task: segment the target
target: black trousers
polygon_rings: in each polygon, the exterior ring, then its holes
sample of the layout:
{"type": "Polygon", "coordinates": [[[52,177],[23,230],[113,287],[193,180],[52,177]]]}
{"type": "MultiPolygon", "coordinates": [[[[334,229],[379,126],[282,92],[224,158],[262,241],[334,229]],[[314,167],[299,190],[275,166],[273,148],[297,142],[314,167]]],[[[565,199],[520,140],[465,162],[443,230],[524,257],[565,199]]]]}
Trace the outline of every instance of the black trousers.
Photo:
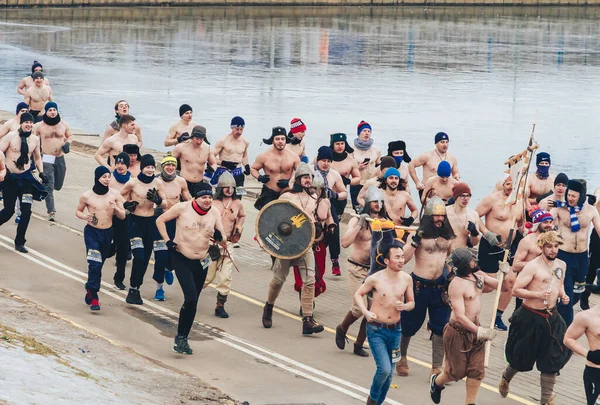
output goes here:
{"type": "Polygon", "coordinates": [[[113,216],[113,238],[116,248],[116,271],[114,277],[113,276],[114,281],[123,282],[125,278],[125,270],[128,257],[130,250],[129,227],[128,217],[122,220],[115,216],[113,216]]]}
{"type": "Polygon", "coordinates": [[[20,221],[17,227],[16,237],[14,241],[16,245],[24,245],[26,241],[25,236],[31,217],[33,198],[33,193],[34,185],[25,180],[21,180],[20,183],[15,180],[10,173],[7,173],[3,185],[4,208],[0,213],[0,226],[11,219],[15,212],[15,204],[17,199],[20,201],[21,213],[20,221]]]}
{"type": "Polygon", "coordinates": [[[600,393],[600,369],[586,366],[583,373],[584,387],[586,395],[587,401],[587,405],[595,405],[600,393]]]}
{"type": "Polygon", "coordinates": [[[328,241],[329,252],[331,260],[338,260],[340,255],[341,248],[340,243],[340,237],[339,224],[344,211],[347,204],[347,200],[331,200],[331,211],[334,221],[337,225],[336,230],[333,235],[328,241]]]}
{"type": "Polygon", "coordinates": [[[186,257],[182,254],[178,252],[171,252],[171,259],[176,275],[184,296],[184,302],[180,310],[178,329],[178,334],[188,336],[194,321],[198,300],[206,279],[209,261],[204,267],[201,260],[193,260],[186,257]]]}

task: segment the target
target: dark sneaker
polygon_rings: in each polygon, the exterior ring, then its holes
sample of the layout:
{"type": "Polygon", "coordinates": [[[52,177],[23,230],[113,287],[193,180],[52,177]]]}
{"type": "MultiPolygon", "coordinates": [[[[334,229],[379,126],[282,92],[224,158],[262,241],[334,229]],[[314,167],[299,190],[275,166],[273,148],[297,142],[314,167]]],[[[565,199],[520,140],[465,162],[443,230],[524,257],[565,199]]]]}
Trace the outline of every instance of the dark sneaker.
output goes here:
{"type": "Polygon", "coordinates": [[[271,328],[272,326],[272,319],[273,305],[269,304],[267,301],[263,309],[262,323],[264,328],[271,328]]]}
{"type": "Polygon", "coordinates": [[[126,288],[126,287],[122,281],[120,281],[114,280],[114,286],[119,290],[125,290],[126,288]]]}
{"type": "Polygon", "coordinates": [[[360,345],[354,344],[354,348],[353,353],[361,357],[369,357],[369,353],[364,349],[362,345],[360,345]]]}
{"type": "Polygon", "coordinates": [[[500,316],[496,316],[495,323],[495,329],[502,331],[507,331],[508,329],[508,328],[503,322],[501,317],[500,316]]]}
{"type": "Polygon", "coordinates": [[[350,341],[349,340],[346,336],[346,334],[343,330],[341,325],[336,326],[336,332],[335,339],[336,345],[340,350],[344,350],[345,348],[346,343],[350,341]]]}
{"type": "Polygon", "coordinates": [[[432,400],[435,404],[439,404],[441,400],[441,392],[443,391],[444,387],[440,387],[435,384],[438,375],[436,374],[432,374],[430,378],[430,395],[432,400]]]}
{"type": "Polygon", "coordinates": [[[91,301],[90,310],[95,311],[101,310],[100,309],[100,304],[98,299],[94,299],[91,301]]]}
{"type": "Polygon", "coordinates": [[[89,289],[87,289],[86,294],[84,299],[86,304],[87,305],[91,305],[93,299],[93,295],[91,290],[89,289]]]}
{"type": "Polygon", "coordinates": [[[310,335],[314,333],[319,333],[323,331],[324,327],[315,321],[313,316],[306,316],[302,318],[303,324],[302,334],[305,335],[310,335]]]}
{"type": "Polygon", "coordinates": [[[193,351],[189,345],[187,336],[179,335],[177,335],[174,342],[173,351],[177,353],[190,355],[193,354],[193,351]]]}
{"type": "Polygon", "coordinates": [[[126,303],[136,305],[143,305],[143,301],[140,294],[140,291],[136,289],[132,288],[130,288],[128,294],[126,298],[126,303]]]}
{"type": "Polygon", "coordinates": [[[28,249],[24,246],[26,245],[15,245],[15,250],[22,253],[28,253],[28,249]]]}
{"type": "Polygon", "coordinates": [[[340,263],[333,263],[332,268],[332,274],[335,276],[341,276],[341,270],[339,264],[340,263]]]}
{"type": "Polygon", "coordinates": [[[229,315],[225,310],[223,305],[217,305],[215,309],[215,316],[219,317],[224,319],[229,318],[229,315]]]}

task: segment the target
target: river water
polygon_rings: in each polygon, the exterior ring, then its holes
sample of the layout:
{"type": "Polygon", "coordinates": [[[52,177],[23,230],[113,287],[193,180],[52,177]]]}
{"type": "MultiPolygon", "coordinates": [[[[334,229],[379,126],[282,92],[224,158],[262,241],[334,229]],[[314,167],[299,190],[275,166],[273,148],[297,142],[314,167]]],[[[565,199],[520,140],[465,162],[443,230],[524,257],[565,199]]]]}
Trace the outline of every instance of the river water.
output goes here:
{"type": "Polygon", "coordinates": [[[470,183],[476,201],[491,191],[494,182],[501,177],[505,159],[525,148],[535,118],[537,140],[552,156],[553,172],[565,171],[570,177],[588,179],[588,190],[600,186],[600,165],[597,161],[599,125],[598,98],[600,91],[600,10],[595,8],[353,8],[272,8],[268,7],[196,8],[127,8],[2,10],[0,18],[0,108],[12,111],[21,98],[14,90],[35,59],[43,63],[63,118],[74,127],[100,134],[113,118],[113,105],[117,99],[128,99],[132,113],[143,128],[145,146],[160,149],[169,126],[178,120],[178,106],[186,102],[194,107],[194,121],[206,126],[211,142],[227,133],[231,116],[244,116],[251,160],[266,147],[259,140],[270,135],[270,128],[279,124],[288,127],[292,117],[301,117],[307,126],[308,155],[313,158],[319,146],[328,143],[330,132],[345,132],[353,140],[358,122],[363,119],[371,123],[376,146],[385,151],[390,140],[405,139],[411,157],[433,148],[434,133],[445,130],[450,136],[450,151],[457,156],[463,180],[470,183]]]}

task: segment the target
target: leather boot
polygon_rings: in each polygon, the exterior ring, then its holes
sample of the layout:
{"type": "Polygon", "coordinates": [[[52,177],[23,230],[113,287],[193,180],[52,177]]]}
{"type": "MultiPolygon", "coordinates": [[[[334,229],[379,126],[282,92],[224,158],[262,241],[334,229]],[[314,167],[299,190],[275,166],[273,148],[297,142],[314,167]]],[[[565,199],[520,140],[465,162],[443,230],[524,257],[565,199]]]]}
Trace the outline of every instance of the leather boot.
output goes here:
{"type": "Polygon", "coordinates": [[[354,354],[359,356],[362,357],[369,357],[369,356],[368,352],[364,349],[362,345],[359,345],[355,343],[354,346],[354,354]]]}
{"type": "Polygon", "coordinates": [[[272,326],[272,319],[273,305],[266,302],[264,307],[263,310],[262,323],[264,328],[271,328],[272,326]]]}
{"type": "Polygon", "coordinates": [[[403,376],[404,377],[409,375],[409,370],[407,357],[405,356],[401,356],[400,360],[396,363],[396,370],[399,376],[403,376]]]}
{"type": "Polygon", "coordinates": [[[323,331],[324,327],[315,321],[313,316],[311,315],[312,316],[307,316],[303,317],[302,322],[303,320],[303,332],[302,330],[303,335],[310,335],[314,333],[319,333],[323,331]]]}
{"type": "Polygon", "coordinates": [[[367,399],[366,405],[377,405],[377,401],[371,399],[370,394],[367,399]]]}

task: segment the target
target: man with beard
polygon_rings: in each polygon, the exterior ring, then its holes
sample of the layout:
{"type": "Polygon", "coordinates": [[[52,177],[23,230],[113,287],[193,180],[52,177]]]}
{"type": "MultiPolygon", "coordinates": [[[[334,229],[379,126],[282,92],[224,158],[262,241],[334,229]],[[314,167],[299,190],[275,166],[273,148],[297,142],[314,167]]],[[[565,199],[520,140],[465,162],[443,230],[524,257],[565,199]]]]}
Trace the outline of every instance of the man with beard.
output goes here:
{"type": "Polygon", "coordinates": [[[306,126],[300,118],[293,118],[290,123],[290,130],[288,134],[289,144],[288,142],[287,148],[298,155],[302,162],[308,163],[308,158],[306,155],[306,149],[305,142],[304,138],[306,133],[306,126]]]}
{"type": "MultiPolygon", "coordinates": [[[[347,230],[340,242],[344,248],[352,247],[352,251],[348,259],[349,264],[348,271],[348,283],[352,304],[351,308],[347,313],[341,324],[337,326],[335,340],[337,346],[340,350],[344,350],[347,339],[346,334],[350,326],[362,316],[362,312],[353,299],[355,294],[367,277],[370,267],[370,254],[372,234],[371,226],[367,219],[388,219],[381,191],[373,185],[365,194],[365,204],[359,217],[354,217],[350,219],[347,230]]],[[[368,357],[368,353],[362,348],[366,337],[366,318],[362,319],[354,347],[354,354],[363,357],[368,357]]]]}
{"type": "Polygon", "coordinates": [[[33,200],[41,201],[46,195],[45,187],[34,178],[32,172],[32,162],[38,170],[40,178],[45,185],[48,179],[44,172],[40,149],[40,141],[36,136],[31,136],[34,118],[30,113],[23,113],[20,118],[20,128],[0,139],[0,152],[5,153],[6,175],[3,184],[4,207],[0,214],[0,226],[7,222],[14,214],[16,201],[19,200],[21,208],[21,217],[17,227],[17,232],[15,240],[15,250],[24,253],[28,253],[25,243],[25,236],[30,220],[33,200]]]}
{"type": "MultiPolygon", "coordinates": [[[[232,118],[230,126],[231,132],[216,143],[213,153],[217,159],[219,166],[212,178],[211,184],[216,185],[221,174],[227,171],[233,176],[236,182],[236,187],[243,188],[245,180],[245,175],[250,175],[250,169],[247,152],[249,143],[247,139],[242,136],[245,126],[245,120],[241,117],[237,116],[232,118]]],[[[240,190],[236,189],[237,194],[241,198],[240,190]]]]}
{"type": "Polygon", "coordinates": [[[179,160],[181,168],[180,172],[180,176],[186,180],[189,191],[191,195],[196,195],[196,188],[204,179],[205,173],[210,174],[214,173],[216,166],[216,160],[210,150],[210,144],[207,139],[207,132],[205,126],[197,125],[193,127],[191,135],[192,141],[180,143],[173,148],[172,155],[179,160]]]}
{"type": "Polygon", "coordinates": [[[460,176],[456,158],[452,154],[448,152],[449,138],[447,134],[443,132],[440,132],[435,135],[435,149],[421,155],[411,162],[408,167],[410,175],[415,184],[420,195],[422,195],[426,183],[428,179],[434,176],[441,161],[446,161],[450,164],[452,176],[454,179],[459,180],[460,176]],[[423,173],[422,178],[420,181],[415,168],[423,166],[423,173]]]}
{"type": "Polygon", "coordinates": [[[100,306],[98,294],[101,284],[102,268],[105,260],[113,255],[113,215],[121,220],[125,220],[126,212],[123,206],[123,198],[118,190],[109,188],[111,174],[105,166],[98,166],[95,171],[95,182],[93,188],[83,193],[79,200],[75,215],[80,219],[86,220],[87,224],[84,229],[84,237],[88,266],[88,280],[85,286],[86,290],[85,302],[93,311],[100,310],[100,306]]]}
{"type": "Polygon", "coordinates": [[[554,207],[554,201],[559,201],[564,203],[566,199],[566,193],[567,185],[569,180],[567,175],[563,173],[559,173],[554,180],[554,186],[553,191],[547,193],[539,196],[535,200],[539,202],[539,206],[541,209],[548,210],[554,207]]]}
{"type": "Polygon", "coordinates": [[[42,158],[44,167],[44,172],[48,178],[48,182],[46,188],[48,194],[45,200],[48,216],[48,220],[54,222],[56,211],[53,192],[61,190],[63,185],[66,174],[66,164],[64,155],[70,152],[70,144],[72,135],[70,127],[66,122],[62,120],[58,112],[58,105],[54,102],[48,102],[45,107],[45,113],[43,116],[43,122],[36,123],[33,129],[33,133],[39,137],[41,142],[41,148],[43,152],[42,158]]]}
{"type": "MultiPolygon", "coordinates": [[[[318,149],[316,168],[323,177],[325,184],[325,188],[327,196],[332,206],[336,205],[341,201],[347,201],[347,192],[342,177],[336,170],[331,168],[333,156],[333,150],[328,146],[323,146],[318,149]]],[[[339,222],[336,222],[335,230],[328,240],[329,252],[332,263],[332,274],[336,276],[341,276],[341,270],[339,265],[340,245],[339,222]]],[[[332,215],[335,222],[335,216],[332,211],[332,215]]]]}
{"type": "MultiPolygon", "coordinates": [[[[566,203],[554,201],[555,207],[551,211],[564,242],[558,252],[558,258],[566,263],[566,271],[564,281],[564,288],[570,299],[567,304],[559,304],[558,310],[568,326],[573,322],[573,307],[579,300],[585,289],[586,278],[588,270],[588,246],[590,230],[590,224],[600,234],[600,215],[598,211],[593,205],[585,204],[586,196],[586,187],[585,180],[576,180],[572,179],[568,181],[566,203]]],[[[594,201],[596,197],[592,196],[594,201]]]]}
{"type": "Polygon", "coordinates": [[[155,261],[153,278],[157,284],[155,300],[164,300],[164,293],[162,289],[168,257],[167,248],[156,227],[155,206],[165,209],[167,205],[163,185],[154,175],[155,171],[155,161],[152,155],[148,154],[141,157],[141,173],[135,178],[130,179],[123,187],[120,192],[127,200],[124,205],[129,212],[129,235],[133,260],[129,291],[125,301],[129,304],[142,305],[143,301],[141,297],[140,290],[149,261],[153,251],[155,261]]]}
{"type": "MultiPolygon", "coordinates": [[[[532,219],[532,232],[525,236],[518,244],[512,263],[512,271],[507,272],[506,283],[506,287],[501,294],[495,320],[495,328],[502,331],[509,330],[502,320],[502,316],[509,304],[512,298],[512,290],[517,276],[526,264],[541,254],[541,249],[537,244],[537,240],[542,233],[552,230],[554,219],[550,213],[535,206],[533,206],[530,215],[532,219]]],[[[521,305],[521,299],[516,298],[516,309],[521,305]]]]}
{"type": "MultiPolygon", "coordinates": [[[[37,61],[34,61],[31,69],[32,73],[21,80],[17,88],[17,93],[18,93],[24,96],[26,92],[30,87],[34,86],[33,74],[38,71],[43,73],[43,68],[42,64],[37,61]]],[[[49,80],[46,78],[44,78],[44,84],[49,86],[49,80]]]]}
{"type": "Polygon", "coordinates": [[[546,196],[552,192],[555,176],[550,173],[549,171],[551,163],[551,159],[549,154],[545,152],[539,152],[536,157],[536,162],[537,170],[534,176],[529,177],[526,185],[525,186],[525,194],[528,198],[529,204],[534,204],[539,203],[538,197],[542,196],[546,196]]]}
{"type": "Polygon", "coordinates": [[[41,121],[42,117],[40,114],[44,108],[47,102],[53,101],[52,90],[49,85],[44,84],[44,75],[41,71],[37,71],[32,74],[34,85],[26,90],[24,97],[24,101],[30,108],[29,112],[31,113],[36,123],[41,121]]]}
{"type": "Polygon", "coordinates": [[[220,175],[212,205],[221,215],[221,219],[225,232],[223,236],[225,240],[223,245],[219,247],[219,258],[213,261],[209,267],[206,279],[204,284],[204,288],[215,280],[217,293],[217,301],[215,311],[215,316],[222,318],[228,318],[229,316],[224,307],[231,289],[232,276],[234,264],[231,252],[234,243],[238,241],[241,235],[246,217],[243,205],[237,197],[236,190],[236,181],[229,172],[225,172],[220,175]]]}
{"type": "MultiPolygon", "coordinates": [[[[121,127],[121,123],[120,122],[122,117],[129,114],[130,107],[126,100],[120,100],[115,103],[114,109],[115,113],[115,120],[108,125],[103,135],[102,142],[103,142],[120,131],[121,127]]],[[[137,122],[133,131],[133,133],[137,139],[135,143],[141,146],[142,142],[142,132],[141,127],[137,122]]]]}
{"type": "Polygon", "coordinates": [[[263,143],[272,146],[264,152],[258,155],[250,168],[250,172],[253,177],[263,184],[260,195],[253,206],[258,210],[262,209],[266,204],[279,198],[280,194],[284,189],[288,188],[292,174],[298,166],[300,162],[299,156],[285,147],[289,140],[284,127],[273,127],[272,134],[270,138],[263,139],[263,143]],[[261,168],[265,174],[260,174],[261,168]]]}
{"type": "Polygon", "coordinates": [[[459,181],[451,177],[452,171],[450,164],[446,161],[443,161],[439,163],[437,170],[437,175],[431,177],[426,181],[422,196],[422,202],[426,203],[431,194],[438,195],[448,206],[453,193],[452,189],[459,181]]]}
{"type": "Polygon", "coordinates": [[[190,134],[196,124],[192,121],[193,111],[191,107],[187,104],[182,104],[179,108],[179,112],[180,120],[171,126],[164,142],[165,147],[173,146],[186,141],[192,138],[190,134]]]}
{"type": "Polygon", "coordinates": [[[357,201],[360,206],[364,208],[365,202],[365,195],[368,189],[373,185],[377,187],[383,182],[383,178],[387,169],[392,168],[390,167],[396,168],[396,162],[393,157],[389,156],[385,156],[381,158],[381,163],[379,167],[376,171],[379,177],[374,177],[366,181],[360,192],[357,197],[357,201]]]}
{"type": "Polygon", "coordinates": [[[136,144],[127,144],[123,146],[123,152],[127,153],[130,159],[129,171],[133,177],[137,177],[141,171],[140,168],[140,147],[136,144]]]}
{"type": "MultiPolygon", "coordinates": [[[[399,170],[401,179],[405,180],[407,187],[407,191],[409,191],[408,185],[409,175],[408,165],[412,160],[408,154],[406,150],[406,143],[401,140],[399,141],[393,141],[388,143],[388,151],[387,156],[394,158],[396,164],[396,168],[399,170]],[[404,165],[401,163],[407,163],[404,165]]],[[[382,162],[383,164],[383,157],[382,162]]]]}
{"type": "MultiPolygon", "coordinates": [[[[273,307],[276,300],[289,273],[290,267],[298,266],[302,279],[301,303],[303,316],[302,320],[303,324],[302,335],[309,335],[322,332],[325,328],[315,321],[312,313],[315,291],[315,268],[313,255],[310,249],[303,255],[293,260],[281,259],[276,259],[273,266],[273,278],[269,284],[268,297],[263,310],[262,323],[265,328],[271,328],[273,307]]],[[[315,221],[314,214],[316,207],[316,199],[311,190],[313,175],[312,169],[306,163],[300,163],[295,172],[295,178],[291,190],[282,194],[279,198],[285,200],[292,201],[302,208],[304,214],[311,221],[315,221]]],[[[331,233],[329,228],[327,232],[331,233]]]]}
{"type": "MultiPolygon", "coordinates": [[[[130,243],[128,233],[128,218],[121,219],[115,214],[112,219],[113,238],[116,251],[116,270],[113,278],[114,286],[120,290],[125,290],[126,286],[123,283],[125,276],[125,270],[127,261],[130,254],[130,243]]],[[[115,157],[115,168],[110,178],[109,187],[120,192],[123,187],[130,179],[131,175],[128,170],[130,163],[129,154],[122,152],[115,157]]]]}
{"type": "Polygon", "coordinates": [[[134,116],[128,115],[124,115],[120,117],[120,128],[119,132],[112,136],[111,136],[104,140],[96,152],[94,156],[98,163],[110,169],[112,166],[112,158],[120,153],[124,150],[124,146],[128,144],[137,144],[139,147],[138,139],[134,133],[136,125],[134,116]],[[108,160],[104,159],[103,155],[108,155],[108,160]]]}
{"type": "Polygon", "coordinates": [[[16,116],[6,121],[0,128],[0,138],[1,138],[10,132],[17,131],[20,126],[20,116],[24,113],[28,112],[29,108],[27,104],[23,102],[19,102],[16,107],[16,116]]]}
{"type": "Polygon", "coordinates": [[[502,374],[498,389],[501,396],[506,397],[509,392],[509,384],[517,372],[524,372],[532,370],[535,363],[540,373],[541,396],[540,405],[554,405],[556,396],[553,392],[556,376],[571,357],[571,351],[562,343],[567,327],[564,320],[557,312],[556,304],[559,299],[563,304],[569,303],[569,296],[565,293],[564,280],[566,264],[556,257],[562,240],[557,231],[547,231],[538,236],[538,246],[542,249],[542,254],[525,265],[515,282],[512,295],[523,299],[523,305],[511,316],[511,325],[505,347],[505,355],[508,365],[502,374]]]}
{"type": "Polygon", "coordinates": [[[199,296],[202,290],[211,261],[209,250],[217,247],[210,240],[221,243],[225,232],[222,225],[220,212],[211,209],[212,199],[212,188],[208,183],[200,182],[196,190],[197,194],[193,200],[179,203],[174,206],[157,218],[156,225],[169,250],[176,275],[184,296],[184,302],[180,310],[177,334],[174,341],[173,349],[176,353],[191,355],[193,351],[188,342],[188,337],[192,327],[196,313],[199,296]],[[168,222],[176,219],[176,233],[174,239],[170,239],[166,226],[168,222]]]}
{"type": "Polygon", "coordinates": [[[350,191],[353,208],[358,214],[361,209],[357,202],[357,196],[367,180],[371,178],[377,167],[381,162],[381,152],[373,145],[372,128],[368,122],[362,120],[357,127],[357,137],[354,141],[354,151],[353,156],[358,166],[360,174],[360,179],[359,184],[350,186],[350,191]]]}
{"type": "Polygon", "coordinates": [[[410,195],[406,190],[406,183],[400,179],[400,172],[395,168],[388,168],[381,182],[380,187],[383,191],[383,196],[389,217],[398,225],[406,226],[410,226],[418,216],[418,210],[410,195]],[[404,217],[406,206],[412,214],[408,217],[404,217]]]}
{"type": "Polygon", "coordinates": [[[446,284],[446,260],[449,255],[452,241],[456,237],[446,215],[446,207],[443,201],[438,197],[433,197],[427,204],[418,230],[410,236],[404,249],[406,262],[415,256],[415,265],[412,273],[415,302],[415,309],[402,317],[402,335],[400,347],[401,359],[396,365],[396,370],[400,376],[408,376],[407,350],[411,339],[421,327],[428,311],[429,318],[428,328],[432,333],[432,367],[431,374],[440,374],[444,354],[443,337],[443,330],[449,319],[450,309],[442,299],[444,288],[446,284]]]}
{"type": "Polygon", "coordinates": [[[492,329],[480,326],[480,319],[482,299],[482,293],[495,292],[499,281],[480,271],[475,254],[469,248],[461,247],[453,251],[450,258],[455,276],[450,282],[448,292],[452,307],[451,317],[444,329],[443,336],[445,360],[444,371],[440,374],[430,376],[430,395],[433,402],[439,405],[441,398],[441,393],[446,383],[458,381],[466,377],[466,395],[465,404],[475,404],[475,400],[482,381],[485,376],[485,342],[494,339],[496,332],[492,329]]]}
{"type": "Polygon", "coordinates": [[[454,232],[457,237],[452,241],[451,248],[453,250],[466,247],[472,248],[478,244],[480,240],[481,221],[476,211],[467,207],[472,195],[468,184],[459,182],[455,184],[452,190],[452,197],[455,202],[447,208],[447,216],[454,232]]]}

